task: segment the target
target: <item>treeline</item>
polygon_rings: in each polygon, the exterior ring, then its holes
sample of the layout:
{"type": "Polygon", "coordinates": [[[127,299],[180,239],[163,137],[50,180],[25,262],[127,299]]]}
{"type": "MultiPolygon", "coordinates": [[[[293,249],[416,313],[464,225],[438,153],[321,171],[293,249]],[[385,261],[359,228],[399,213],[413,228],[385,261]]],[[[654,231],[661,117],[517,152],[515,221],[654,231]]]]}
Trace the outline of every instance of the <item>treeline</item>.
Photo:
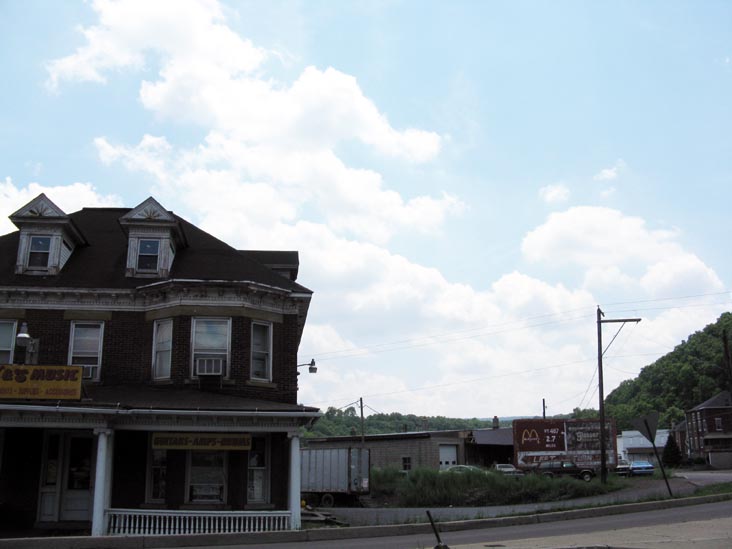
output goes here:
{"type": "Polygon", "coordinates": [[[684,419],[684,412],[707,400],[719,392],[732,389],[732,366],[729,359],[729,352],[725,350],[725,340],[732,332],[732,312],[721,315],[716,322],[691,335],[671,352],[641,370],[637,378],[625,381],[606,397],[606,416],[616,419],[618,430],[631,429],[630,419],[640,417],[654,410],[660,413],[659,428],[668,428],[684,419]]]}
{"type": "MultiPolygon", "coordinates": [[[[364,434],[378,434],[404,432],[445,430],[466,430],[492,427],[492,420],[449,418],[441,416],[418,416],[411,414],[406,415],[398,413],[383,414],[379,413],[365,416],[363,428],[364,434]]],[[[340,409],[329,407],[323,416],[310,429],[305,431],[305,437],[319,437],[357,435],[361,435],[361,422],[360,415],[355,407],[340,409]]],[[[509,422],[500,426],[510,426],[509,422]]]]}

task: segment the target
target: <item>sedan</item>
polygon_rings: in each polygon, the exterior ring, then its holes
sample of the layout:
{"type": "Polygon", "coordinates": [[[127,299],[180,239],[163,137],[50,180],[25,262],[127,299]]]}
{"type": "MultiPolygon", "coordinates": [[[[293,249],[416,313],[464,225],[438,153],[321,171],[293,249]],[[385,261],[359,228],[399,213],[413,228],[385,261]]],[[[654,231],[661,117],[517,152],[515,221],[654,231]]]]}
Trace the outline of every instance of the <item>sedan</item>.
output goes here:
{"type": "Polygon", "coordinates": [[[520,476],[524,476],[524,472],[518,469],[512,464],[497,464],[493,467],[495,471],[507,476],[514,476],[516,477],[520,476]]]}
{"type": "Polygon", "coordinates": [[[654,465],[647,461],[635,461],[630,464],[628,472],[629,476],[652,475],[654,474],[654,465]]]}

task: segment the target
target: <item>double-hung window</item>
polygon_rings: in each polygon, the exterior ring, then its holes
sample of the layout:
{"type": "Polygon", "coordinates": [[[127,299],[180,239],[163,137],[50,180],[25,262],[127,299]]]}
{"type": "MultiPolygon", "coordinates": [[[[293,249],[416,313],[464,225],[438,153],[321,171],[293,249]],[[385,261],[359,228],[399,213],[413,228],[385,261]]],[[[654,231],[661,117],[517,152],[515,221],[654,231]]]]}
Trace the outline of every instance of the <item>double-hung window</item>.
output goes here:
{"type": "Polygon", "coordinates": [[[16,330],[16,325],[15,321],[10,321],[0,320],[0,365],[11,364],[13,363],[13,355],[16,330]]]}
{"type": "Polygon", "coordinates": [[[160,241],[156,239],[140,239],[139,244],[137,262],[137,271],[158,271],[160,246],[160,241]]]}
{"type": "Polygon", "coordinates": [[[49,262],[51,243],[51,236],[30,236],[30,247],[28,257],[28,269],[47,269],[49,262]]]}
{"type": "Polygon", "coordinates": [[[71,330],[68,364],[83,366],[83,378],[95,380],[99,380],[100,374],[102,355],[103,330],[104,326],[104,322],[72,321],[71,330]]]}
{"type": "Polygon", "coordinates": [[[228,375],[227,369],[229,353],[230,319],[204,318],[194,318],[192,329],[192,344],[193,376],[215,375],[224,376],[228,375]]]}
{"type": "Polygon", "coordinates": [[[153,379],[169,379],[171,374],[172,337],[173,319],[155,321],[154,330],[153,361],[153,379]]]}
{"type": "Polygon", "coordinates": [[[252,329],[251,378],[255,380],[271,381],[272,377],[271,365],[272,361],[272,325],[268,323],[256,322],[252,322],[252,329]]]}
{"type": "Polygon", "coordinates": [[[267,503],[269,499],[269,456],[268,439],[264,437],[252,437],[252,445],[250,450],[248,460],[247,503],[267,503]]]}

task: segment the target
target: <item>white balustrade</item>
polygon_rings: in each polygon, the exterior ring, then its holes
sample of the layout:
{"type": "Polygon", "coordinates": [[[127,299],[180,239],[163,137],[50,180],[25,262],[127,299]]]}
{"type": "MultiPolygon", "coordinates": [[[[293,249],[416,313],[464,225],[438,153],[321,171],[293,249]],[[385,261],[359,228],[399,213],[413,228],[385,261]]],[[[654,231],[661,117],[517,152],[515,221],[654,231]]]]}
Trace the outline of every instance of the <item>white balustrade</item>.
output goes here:
{"type": "Polygon", "coordinates": [[[123,509],[108,509],[107,513],[108,535],[160,535],[237,533],[283,531],[290,529],[291,515],[290,511],[194,511],[123,509]]]}

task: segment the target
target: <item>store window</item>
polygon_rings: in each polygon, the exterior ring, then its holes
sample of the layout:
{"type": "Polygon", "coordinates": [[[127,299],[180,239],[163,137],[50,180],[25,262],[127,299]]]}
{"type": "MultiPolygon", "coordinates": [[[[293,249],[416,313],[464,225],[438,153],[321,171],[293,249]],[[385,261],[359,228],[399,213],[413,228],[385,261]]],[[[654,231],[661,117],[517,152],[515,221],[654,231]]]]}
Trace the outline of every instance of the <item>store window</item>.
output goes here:
{"type": "Polygon", "coordinates": [[[167,453],[167,450],[155,449],[151,449],[148,461],[147,494],[147,498],[148,502],[165,502],[166,498],[167,453]]]}
{"type": "Polygon", "coordinates": [[[201,451],[195,450],[188,453],[189,462],[188,503],[226,503],[226,498],[226,453],[218,451],[201,451]]]}

